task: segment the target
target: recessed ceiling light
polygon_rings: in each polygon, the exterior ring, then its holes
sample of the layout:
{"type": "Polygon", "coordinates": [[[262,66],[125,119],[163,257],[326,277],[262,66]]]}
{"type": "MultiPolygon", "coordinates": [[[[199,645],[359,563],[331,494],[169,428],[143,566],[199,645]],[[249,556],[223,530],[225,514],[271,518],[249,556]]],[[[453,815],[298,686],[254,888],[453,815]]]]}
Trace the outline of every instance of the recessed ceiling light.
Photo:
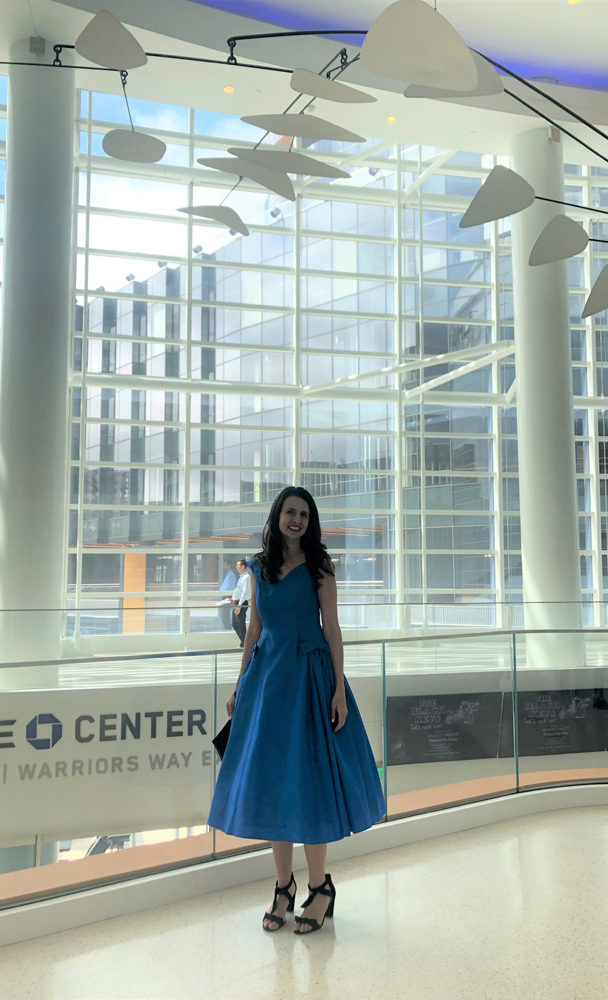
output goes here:
{"type": "Polygon", "coordinates": [[[235,92],[235,88],[230,85],[228,85],[223,88],[225,94],[232,94],[235,92]]]}
{"type": "Polygon", "coordinates": [[[579,1],[581,0],[568,0],[568,4],[571,5],[576,5],[581,2],[579,1]]]}
{"type": "Polygon", "coordinates": [[[392,116],[387,116],[386,121],[387,123],[392,124],[396,123],[397,120],[396,117],[391,115],[392,116]]]}

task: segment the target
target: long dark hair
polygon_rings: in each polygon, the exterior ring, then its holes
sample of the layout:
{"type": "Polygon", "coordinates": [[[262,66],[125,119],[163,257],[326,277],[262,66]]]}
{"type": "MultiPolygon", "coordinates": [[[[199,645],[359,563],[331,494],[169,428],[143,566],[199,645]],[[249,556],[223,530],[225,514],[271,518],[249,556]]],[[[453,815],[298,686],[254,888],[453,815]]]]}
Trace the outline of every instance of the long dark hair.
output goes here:
{"type": "Polygon", "coordinates": [[[293,496],[305,501],[309,508],[308,528],[300,540],[300,545],[305,557],[306,564],[317,588],[324,573],[335,574],[325,545],[321,542],[321,529],[317,506],[311,494],[303,487],[287,486],[279,493],[273,503],[262,533],[262,551],[255,555],[261,567],[262,578],[272,583],[278,582],[280,569],[283,564],[286,545],[279,530],[279,519],[284,502],[288,497],[293,496]]]}

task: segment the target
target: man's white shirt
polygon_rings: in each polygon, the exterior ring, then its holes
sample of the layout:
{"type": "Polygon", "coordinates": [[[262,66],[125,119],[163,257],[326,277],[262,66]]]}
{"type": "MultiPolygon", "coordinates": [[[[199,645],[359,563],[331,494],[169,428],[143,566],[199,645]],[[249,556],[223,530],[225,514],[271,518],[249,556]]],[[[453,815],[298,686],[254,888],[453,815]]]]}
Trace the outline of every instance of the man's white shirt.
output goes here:
{"type": "Polygon", "coordinates": [[[238,603],[240,607],[245,601],[249,602],[251,598],[251,581],[249,572],[245,571],[244,573],[241,573],[232,596],[233,603],[238,603]]]}

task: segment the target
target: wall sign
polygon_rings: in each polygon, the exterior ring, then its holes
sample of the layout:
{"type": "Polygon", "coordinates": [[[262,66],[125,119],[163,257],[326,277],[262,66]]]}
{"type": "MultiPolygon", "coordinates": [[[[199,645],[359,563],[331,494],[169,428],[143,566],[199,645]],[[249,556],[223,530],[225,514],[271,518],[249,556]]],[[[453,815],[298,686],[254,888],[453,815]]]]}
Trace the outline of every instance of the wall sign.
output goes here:
{"type": "Polygon", "coordinates": [[[387,732],[388,764],[406,764],[478,759],[499,756],[501,716],[503,697],[500,692],[476,694],[449,694],[388,697],[387,702],[387,732]]]}
{"type": "Polygon", "coordinates": [[[0,847],[28,843],[37,833],[53,839],[205,824],[211,796],[213,757],[210,735],[213,724],[209,689],[200,685],[177,685],[127,688],[4,692],[0,702],[0,800],[2,804],[0,847]]]}
{"type": "MultiPolygon", "coordinates": [[[[513,697],[511,692],[461,694],[398,696],[387,698],[387,731],[388,765],[514,757],[513,712],[513,697]]],[[[517,692],[519,753],[521,757],[606,751],[608,747],[608,703],[600,689],[517,692]]]]}
{"type": "Polygon", "coordinates": [[[601,707],[603,699],[599,699],[595,690],[575,690],[524,692],[518,693],[518,715],[520,756],[531,756],[603,751],[607,748],[608,706],[604,701],[605,708],[601,707]]]}

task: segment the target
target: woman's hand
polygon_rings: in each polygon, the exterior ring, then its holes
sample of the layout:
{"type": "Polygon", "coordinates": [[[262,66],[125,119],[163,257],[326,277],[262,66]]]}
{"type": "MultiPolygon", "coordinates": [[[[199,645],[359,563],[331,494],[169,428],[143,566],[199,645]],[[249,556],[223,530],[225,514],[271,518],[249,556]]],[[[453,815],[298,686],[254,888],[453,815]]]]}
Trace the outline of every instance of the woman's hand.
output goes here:
{"type": "Polygon", "coordinates": [[[227,713],[229,718],[233,718],[232,717],[234,710],[235,701],[236,697],[236,692],[233,692],[229,699],[228,699],[226,703],[226,707],[227,713]]]}
{"type": "Polygon", "coordinates": [[[335,691],[331,704],[330,715],[332,728],[335,732],[339,730],[344,726],[348,712],[346,704],[345,688],[340,688],[335,691]]]}

